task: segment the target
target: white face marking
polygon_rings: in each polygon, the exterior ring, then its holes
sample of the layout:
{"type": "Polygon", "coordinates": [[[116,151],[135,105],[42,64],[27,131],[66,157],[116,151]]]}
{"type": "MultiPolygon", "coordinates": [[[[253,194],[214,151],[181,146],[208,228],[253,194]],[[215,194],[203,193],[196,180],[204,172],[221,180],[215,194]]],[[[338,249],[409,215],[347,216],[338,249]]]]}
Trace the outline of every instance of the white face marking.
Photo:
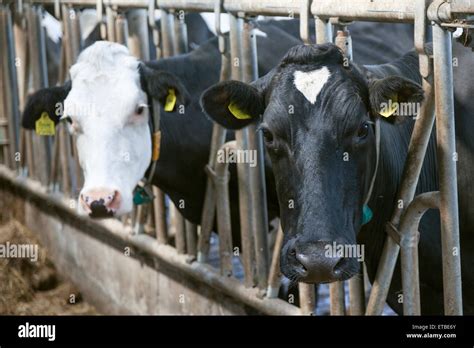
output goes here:
{"type": "Polygon", "coordinates": [[[121,201],[115,215],[120,215],[130,212],[133,206],[133,190],[144,174],[151,160],[151,138],[148,123],[149,111],[146,107],[139,116],[136,111],[138,105],[147,104],[147,96],[140,86],[140,79],[138,69],[138,60],[129,54],[128,50],[119,44],[99,41],[82,52],[77,62],[70,70],[72,82],[72,88],[64,102],[64,115],[72,118],[77,139],[77,149],[85,180],[81,194],[91,190],[102,189],[120,192],[121,201]]]}
{"type": "Polygon", "coordinates": [[[330,70],[326,67],[322,67],[322,68],[315,70],[307,72],[299,71],[294,71],[294,83],[296,87],[305,97],[311,104],[315,103],[317,98],[323,87],[330,78],[330,70]]]}

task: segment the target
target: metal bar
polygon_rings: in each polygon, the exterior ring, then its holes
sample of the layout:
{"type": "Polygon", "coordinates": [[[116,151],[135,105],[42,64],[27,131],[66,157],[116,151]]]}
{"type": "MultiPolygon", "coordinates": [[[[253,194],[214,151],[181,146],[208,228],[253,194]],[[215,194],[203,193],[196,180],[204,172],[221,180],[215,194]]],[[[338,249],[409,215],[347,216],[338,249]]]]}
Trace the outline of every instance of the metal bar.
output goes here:
{"type": "MultiPolygon", "coordinates": [[[[216,162],[215,169],[214,182],[216,197],[217,219],[219,239],[220,262],[221,274],[225,276],[231,276],[233,272],[232,261],[233,252],[232,247],[232,231],[228,184],[230,179],[230,174],[228,170],[229,163],[225,162],[216,162]]],[[[238,150],[236,141],[232,141],[224,144],[219,150],[224,152],[238,150]]]]}
{"type": "Polygon", "coordinates": [[[116,14],[115,12],[110,5],[106,7],[106,20],[107,36],[107,40],[109,41],[116,42],[115,27],[115,22],[116,14]]]}
{"type": "Polygon", "coordinates": [[[460,261],[459,226],[456,161],[453,159],[456,153],[455,134],[452,58],[452,50],[451,33],[435,23],[433,30],[434,74],[436,121],[438,162],[439,168],[441,235],[443,260],[443,286],[445,315],[462,315],[462,308],[461,270],[460,261]]]}
{"type": "Polygon", "coordinates": [[[175,54],[183,54],[188,52],[188,46],[187,27],[185,22],[185,18],[184,11],[180,10],[177,14],[177,19],[174,20],[174,35],[173,39],[174,39],[175,54]]]}
{"type": "Polygon", "coordinates": [[[400,245],[401,253],[401,264],[403,292],[403,315],[421,315],[419,275],[418,258],[418,239],[419,241],[418,227],[419,223],[425,212],[429,209],[435,209],[439,208],[439,192],[427,192],[419,195],[414,199],[407,208],[401,220],[399,231],[401,239],[400,245]]]}
{"type": "Polygon", "coordinates": [[[161,10],[161,18],[160,22],[161,32],[162,57],[171,57],[174,53],[174,44],[173,46],[174,38],[173,40],[174,32],[173,30],[174,26],[173,24],[174,20],[174,16],[172,13],[170,17],[170,15],[167,11],[161,10]]]}
{"type": "Polygon", "coordinates": [[[279,225],[275,242],[271,263],[269,272],[267,294],[265,295],[269,298],[274,298],[278,297],[278,295],[281,283],[280,264],[280,252],[283,245],[284,234],[282,230],[281,225],[279,225]]]}
{"type": "Polygon", "coordinates": [[[197,252],[197,225],[194,224],[187,220],[185,220],[186,239],[187,253],[189,255],[193,257],[193,259],[196,258],[197,252]]]}
{"type": "Polygon", "coordinates": [[[313,284],[300,283],[298,284],[299,294],[300,305],[301,313],[304,315],[314,315],[315,305],[315,285],[313,284]]]}
{"type": "Polygon", "coordinates": [[[168,243],[167,229],[166,220],[166,211],[164,201],[165,198],[163,192],[153,185],[153,193],[154,197],[153,204],[154,220],[156,237],[159,243],[164,244],[168,243]]]}
{"type": "Polygon", "coordinates": [[[330,284],[330,315],[345,315],[345,299],[344,282],[340,281],[330,284]]]}
{"type": "Polygon", "coordinates": [[[116,20],[115,23],[115,28],[116,42],[125,46],[128,46],[128,22],[124,14],[117,14],[116,20]]]}
{"type": "MultiPolygon", "coordinates": [[[[249,168],[249,181],[250,197],[253,202],[252,215],[252,224],[253,237],[255,244],[256,266],[258,285],[260,289],[266,289],[269,266],[269,251],[267,238],[268,234],[268,214],[265,175],[265,156],[262,133],[257,131],[257,126],[253,124],[247,127],[248,135],[248,150],[255,153],[256,165],[249,168]]],[[[249,83],[257,79],[258,75],[256,36],[253,30],[252,25],[246,18],[243,23],[241,40],[242,48],[242,57],[243,81],[249,83]]]]}
{"type": "MultiPolygon", "coordinates": [[[[253,203],[249,189],[249,166],[244,163],[238,163],[237,169],[239,192],[239,205],[242,249],[241,252],[244,271],[244,283],[246,287],[251,287],[255,285],[254,273],[255,259],[254,244],[252,236],[252,225],[253,227],[252,216],[253,203]]],[[[241,81],[243,77],[243,72],[241,67],[242,53],[242,47],[241,43],[243,20],[229,14],[230,28],[230,45],[232,73],[231,72],[232,79],[241,81]]],[[[248,150],[248,129],[243,129],[235,132],[236,141],[240,150],[248,150]]]]}
{"type": "Polygon", "coordinates": [[[150,54],[149,40],[148,25],[148,19],[147,10],[141,9],[135,9],[127,11],[128,29],[129,27],[128,46],[131,53],[137,57],[143,60],[149,60],[150,54]]]}
{"type": "Polygon", "coordinates": [[[371,21],[412,22],[414,19],[414,0],[386,0],[382,1],[364,0],[318,0],[312,2],[311,10],[312,14],[321,18],[339,17],[339,20],[346,21],[371,21]]]}
{"type": "MultiPolygon", "coordinates": [[[[414,127],[409,145],[397,201],[403,203],[396,206],[391,218],[391,226],[398,226],[404,207],[411,202],[414,196],[426,151],[428,145],[434,122],[434,97],[433,88],[426,78],[422,81],[425,98],[418,115],[414,127]]],[[[380,315],[383,310],[399,251],[399,246],[391,237],[387,237],[384,246],[374,282],[373,283],[367,307],[366,314],[371,315],[380,315]]]]}
{"type": "Polygon", "coordinates": [[[171,220],[175,227],[175,245],[177,250],[179,254],[184,254],[186,253],[186,249],[185,226],[185,221],[184,219],[179,212],[178,208],[173,205],[173,203],[171,203],[170,208],[173,207],[175,216],[171,220]]]}
{"type": "MultiPolygon", "coordinates": [[[[29,40],[28,39],[29,66],[31,79],[31,83],[30,87],[33,92],[48,85],[48,80],[46,62],[45,42],[44,35],[44,30],[41,24],[41,9],[35,6],[25,6],[26,15],[28,23],[27,27],[29,40]]],[[[50,172],[51,154],[50,148],[51,144],[49,137],[40,136],[32,132],[32,137],[33,153],[35,158],[40,158],[41,160],[35,161],[35,170],[36,178],[47,186],[48,178],[50,172]]]]}
{"type": "Polygon", "coordinates": [[[8,138],[9,142],[7,163],[10,163],[11,168],[18,168],[19,163],[15,161],[15,155],[19,150],[19,110],[18,108],[19,100],[16,69],[15,62],[15,50],[13,34],[13,27],[10,8],[1,5],[0,10],[1,19],[0,46],[2,53],[1,64],[0,69],[2,69],[2,91],[0,95],[4,99],[0,101],[3,105],[0,109],[3,113],[4,117],[8,120],[8,138]]]}

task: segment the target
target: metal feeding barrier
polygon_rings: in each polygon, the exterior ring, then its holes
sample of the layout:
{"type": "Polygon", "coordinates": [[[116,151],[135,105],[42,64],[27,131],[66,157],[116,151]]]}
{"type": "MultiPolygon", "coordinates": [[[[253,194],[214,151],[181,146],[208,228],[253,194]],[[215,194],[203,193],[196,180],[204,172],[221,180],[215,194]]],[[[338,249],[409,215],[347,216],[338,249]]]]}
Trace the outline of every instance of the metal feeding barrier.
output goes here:
{"type": "MultiPolygon", "coordinates": [[[[54,140],[20,129],[20,114],[28,93],[48,85],[44,32],[41,26],[42,6],[54,6],[54,14],[62,23],[63,37],[58,81],[65,82],[69,68],[76,60],[82,46],[78,8],[96,8],[101,38],[127,45],[132,53],[140,59],[148,60],[152,49],[157,58],[186,53],[188,47],[185,12],[214,12],[221,59],[220,81],[232,79],[249,82],[258,78],[256,38],[250,20],[256,15],[300,17],[300,38],[306,43],[310,43],[309,23],[311,14],[315,20],[317,44],[334,40],[350,59],[350,37],[345,27],[353,20],[415,23],[415,40],[426,99],[418,115],[410,143],[398,200],[404,202],[403,207],[394,207],[391,220],[386,227],[387,238],[366,308],[363,272],[349,281],[350,305],[346,312],[344,282],[331,283],[331,314],[377,315],[382,313],[399,252],[401,256],[404,315],[420,315],[420,296],[418,270],[418,224],[427,208],[440,209],[442,240],[444,299],[445,315],[462,315],[460,255],[452,253],[453,248],[459,249],[459,233],[456,164],[452,159],[455,148],[453,86],[450,27],[465,26],[474,13],[474,5],[468,0],[313,0],[261,0],[257,1],[217,0],[34,0],[29,1],[4,1],[0,7],[1,95],[0,142],[2,163],[70,197],[75,197],[83,181],[74,141],[60,124],[54,140]],[[415,191],[429,139],[437,114],[436,122],[440,191],[425,193],[415,197],[415,191]],[[433,33],[433,55],[425,51],[425,28],[430,22],[433,33]],[[230,35],[224,35],[221,28],[221,13],[229,13],[230,35]],[[160,27],[156,26],[154,12],[161,9],[160,27]],[[332,34],[335,27],[339,29],[336,36],[332,34]]],[[[205,199],[200,228],[185,220],[180,213],[180,208],[170,204],[168,211],[164,193],[155,186],[152,209],[139,205],[131,218],[135,233],[153,233],[160,244],[169,244],[174,237],[176,253],[190,255],[190,259],[202,263],[208,263],[211,235],[216,217],[219,235],[220,279],[222,286],[233,273],[233,257],[239,255],[244,270],[243,281],[247,288],[258,287],[257,297],[276,298],[280,287],[279,254],[283,240],[283,231],[278,230],[273,251],[269,249],[265,178],[263,163],[264,149],[261,135],[253,125],[236,132],[236,141],[225,143],[226,130],[214,123],[208,164],[205,169],[208,175],[205,199]],[[236,252],[232,243],[227,164],[218,163],[216,154],[219,149],[256,150],[258,159],[255,169],[247,164],[237,164],[239,188],[242,250],[236,252]]],[[[299,284],[301,314],[313,313],[315,307],[314,286],[299,284]]],[[[283,301],[275,299],[274,312],[289,313],[283,301]]],[[[154,101],[155,122],[160,123],[159,107],[154,101]]],[[[235,291],[237,297],[244,298],[251,295],[235,291]]],[[[130,216],[121,220],[128,223],[130,216]]]]}

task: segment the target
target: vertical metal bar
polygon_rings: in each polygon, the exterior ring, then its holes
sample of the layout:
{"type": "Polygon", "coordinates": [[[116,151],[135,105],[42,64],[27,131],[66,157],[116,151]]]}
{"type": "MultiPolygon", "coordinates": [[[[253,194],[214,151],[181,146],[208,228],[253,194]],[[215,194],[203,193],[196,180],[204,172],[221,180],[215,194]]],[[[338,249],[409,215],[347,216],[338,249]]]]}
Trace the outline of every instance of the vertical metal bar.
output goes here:
{"type": "MultiPolygon", "coordinates": [[[[256,165],[249,168],[249,183],[250,197],[253,202],[252,212],[252,226],[253,238],[255,242],[256,268],[257,272],[258,286],[261,289],[266,289],[267,285],[269,266],[269,251],[267,239],[268,235],[268,214],[266,193],[264,160],[265,152],[264,154],[263,138],[261,132],[257,132],[257,126],[253,124],[248,127],[248,151],[255,153],[256,165]]],[[[252,25],[246,18],[243,23],[242,38],[242,58],[243,82],[252,82],[258,78],[256,37],[253,31],[252,25]]]]}
{"type": "Polygon", "coordinates": [[[279,225],[276,238],[270,267],[268,280],[267,297],[270,298],[274,298],[278,297],[281,282],[280,265],[280,254],[283,243],[284,235],[282,230],[281,225],[279,225]]]}
{"type": "MultiPolygon", "coordinates": [[[[198,253],[197,262],[206,262],[210,247],[210,237],[214,224],[216,208],[216,200],[214,183],[211,177],[212,173],[207,171],[208,176],[206,186],[206,190],[202,214],[201,221],[201,232],[199,238],[198,253]]],[[[208,164],[208,168],[214,168],[216,164],[217,151],[225,142],[227,132],[225,128],[214,122],[213,128],[210,149],[208,164]]],[[[221,64],[220,81],[225,81],[230,79],[231,71],[229,51],[229,39],[222,36],[219,37],[220,42],[221,60],[221,64]]],[[[220,32],[220,20],[216,27],[216,31],[220,32]]],[[[216,13],[216,16],[220,16],[220,13],[216,13]]]]}
{"type": "MultiPolygon", "coordinates": [[[[424,78],[423,85],[425,100],[422,105],[415,124],[408,149],[403,175],[398,197],[398,202],[403,202],[403,207],[411,202],[414,196],[426,151],[429,141],[434,122],[434,98],[432,85],[424,78]]],[[[400,248],[398,244],[389,236],[387,236],[377,270],[376,276],[373,283],[366,310],[366,315],[381,315],[386,300],[397,259],[400,248]]],[[[401,215],[403,211],[397,205],[394,210],[391,220],[391,225],[396,226],[399,224],[401,215]]]]}
{"type": "Polygon", "coordinates": [[[125,46],[128,46],[128,23],[126,17],[122,14],[118,14],[115,23],[115,28],[116,42],[125,46]]]}
{"type": "Polygon", "coordinates": [[[187,220],[185,220],[186,239],[187,253],[187,254],[191,256],[196,257],[197,253],[197,225],[194,224],[187,220]]]}
{"type": "Polygon", "coordinates": [[[176,230],[175,237],[175,245],[178,253],[181,254],[185,254],[186,252],[186,248],[185,227],[185,221],[182,217],[177,208],[175,208],[175,213],[178,214],[178,218],[175,218],[175,226],[176,230]]]}
{"type": "Polygon", "coordinates": [[[153,193],[155,197],[153,203],[153,204],[155,231],[158,242],[162,244],[167,244],[168,240],[166,220],[166,216],[165,212],[166,212],[164,201],[164,195],[162,191],[157,188],[158,187],[153,186],[153,193]]]}
{"type": "MultiPolygon", "coordinates": [[[[255,257],[253,238],[251,233],[252,229],[252,215],[253,203],[248,189],[249,177],[249,165],[240,162],[237,166],[239,193],[239,205],[241,232],[241,238],[242,248],[241,252],[244,271],[244,283],[246,287],[251,287],[255,285],[254,273],[255,257]]],[[[229,13],[230,29],[231,66],[232,68],[231,77],[235,80],[242,80],[243,74],[241,66],[242,55],[241,50],[241,34],[243,21],[230,14],[229,13]]],[[[248,149],[248,129],[244,129],[235,132],[236,141],[238,149],[248,149]]]]}
{"type": "Polygon", "coordinates": [[[327,20],[324,20],[318,17],[315,18],[316,42],[317,44],[321,44],[332,41],[331,26],[328,22],[327,20]]]}
{"type": "Polygon", "coordinates": [[[168,57],[174,55],[173,38],[174,33],[172,29],[173,28],[174,16],[169,14],[167,11],[161,10],[161,18],[160,22],[161,30],[161,35],[162,53],[163,57],[168,57]]]}
{"type": "Polygon", "coordinates": [[[330,315],[345,315],[345,297],[344,282],[340,282],[330,283],[330,315]]]}
{"type": "Polygon", "coordinates": [[[418,246],[419,236],[418,229],[419,223],[425,212],[429,209],[439,209],[439,191],[435,192],[426,192],[415,197],[405,211],[401,219],[399,231],[401,239],[400,244],[401,267],[402,271],[403,299],[403,315],[421,315],[419,274],[418,259],[418,246]]]}
{"type": "MultiPolygon", "coordinates": [[[[29,38],[28,42],[29,62],[29,66],[31,75],[31,90],[35,91],[48,85],[48,80],[46,64],[46,58],[44,32],[41,22],[42,13],[40,8],[33,6],[25,6],[28,22],[28,34],[29,38]]],[[[39,136],[36,133],[32,133],[32,143],[34,147],[34,157],[42,160],[35,161],[35,173],[37,177],[43,184],[47,184],[50,170],[51,156],[51,149],[50,151],[51,140],[49,137],[39,136]]]]}
{"type": "Polygon", "coordinates": [[[457,182],[455,133],[452,58],[452,51],[451,32],[434,23],[433,30],[434,77],[436,120],[438,162],[439,168],[441,235],[443,262],[443,286],[445,315],[461,315],[463,311],[462,306],[461,272],[460,257],[459,228],[457,182]]]}
{"type": "Polygon", "coordinates": [[[15,160],[15,153],[19,151],[19,111],[18,106],[19,100],[15,59],[15,49],[13,35],[13,27],[10,9],[5,6],[0,6],[1,22],[1,28],[0,37],[2,53],[0,70],[2,68],[2,91],[0,98],[3,97],[3,101],[0,99],[0,101],[3,105],[1,109],[8,123],[8,148],[9,152],[7,156],[7,163],[10,163],[11,168],[18,169],[18,164],[15,160]]]}
{"type": "Polygon", "coordinates": [[[148,25],[148,19],[147,10],[143,9],[134,9],[128,11],[127,14],[129,33],[128,42],[128,46],[132,54],[139,58],[143,60],[149,60],[150,54],[149,40],[148,25]]]}
{"type": "Polygon", "coordinates": [[[312,315],[314,314],[315,306],[315,285],[313,284],[299,283],[298,286],[299,292],[299,296],[301,312],[304,315],[312,315]]]}
{"type": "Polygon", "coordinates": [[[360,264],[361,268],[359,272],[348,281],[349,287],[349,315],[364,315],[365,311],[365,294],[364,281],[363,264],[360,264]]]}
{"type": "Polygon", "coordinates": [[[106,20],[107,36],[107,40],[109,41],[116,42],[115,27],[115,18],[116,14],[114,10],[113,10],[111,6],[106,6],[106,20]]]}
{"type": "MultiPolygon", "coordinates": [[[[220,262],[221,274],[225,276],[231,276],[233,271],[232,258],[233,254],[232,245],[232,233],[231,216],[229,200],[229,185],[230,174],[228,170],[228,163],[224,163],[218,162],[215,167],[215,172],[214,181],[216,192],[217,224],[218,224],[219,240],[220,262]]],[[[223,145],[220,149],[222,151],[235,151],[237,148],[236,142],[232,141],[223,145]]]]}
{"type": "Polygon", "coordinates": [[[186,27],[184,11],[180,10],[177,15],[177,19],[174,20],[174,42],[175,54],[182,54],[187,52],[188,50],[187,25],[186,27]]]}

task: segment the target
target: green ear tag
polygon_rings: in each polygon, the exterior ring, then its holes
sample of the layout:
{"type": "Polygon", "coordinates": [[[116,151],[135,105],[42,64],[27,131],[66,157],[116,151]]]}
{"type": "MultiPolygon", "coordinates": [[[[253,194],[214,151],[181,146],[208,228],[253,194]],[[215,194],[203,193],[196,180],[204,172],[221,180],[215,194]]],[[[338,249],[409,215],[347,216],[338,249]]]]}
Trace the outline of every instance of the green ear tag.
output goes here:
{"type": "Polygon", "coordinates": [[[387,105],[384,105],[379,112],[380,115],[387,118],[391,116],[397,111],[398,107],[398,97],[399,96],[395,95],[390,98],[387,104],[386,102],[387,105]]]}
{"type": "Polygon", "coordinates": [[[372,217],[373,217],[373,213],[369,206],[368,205],[364,205],[363,207],[362,214],[362,225],[364,225],[371,221],[372,217]]]}
{"type": "Polygon", "coordinates": [[[141,187],[137,187],[134,192],[133,201],[134,205],[139,205],[151,203],[153,199],[153,195],[148,192],[145,188],[141,187]]]}
{"type": "Polygon", "coordinates": [[[176,103],[176,97],[175,90],[173,89],[169,89],[168,91],[168,95],[166,98],[164,109],[167,112],[172,112],[175,107],[176,103]]]}
{"type": "Polygon", "coordinates": [[[55,134],[55,125],[53,121],[49,116],[47,112],[43,112],[40,117],[35,123],[35,133],[41,136],[54,136],[55,134]]]}
{"type": "Polygon", "coordinates": [[[231,102],[228,106],[229,111],[231,112],[234,117],[241,120],[249,119],[253,118],[252,117],[241,110],[238,107],[235,103],[231,102]]]}

